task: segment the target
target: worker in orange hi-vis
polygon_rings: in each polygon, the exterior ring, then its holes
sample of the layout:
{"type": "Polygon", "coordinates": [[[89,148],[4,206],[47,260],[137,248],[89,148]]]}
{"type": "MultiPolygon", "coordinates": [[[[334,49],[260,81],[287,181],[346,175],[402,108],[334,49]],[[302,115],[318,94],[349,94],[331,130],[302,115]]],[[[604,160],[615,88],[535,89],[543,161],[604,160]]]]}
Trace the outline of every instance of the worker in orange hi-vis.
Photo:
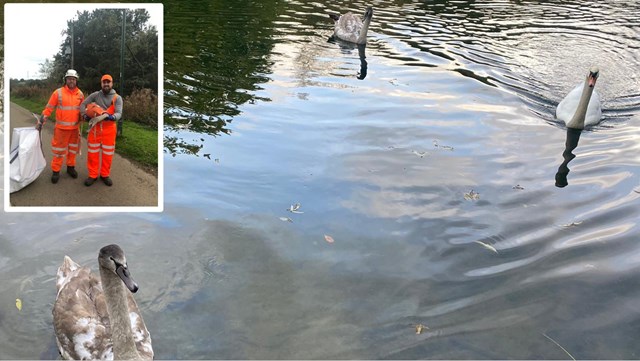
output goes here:
{"type": "Polygon", "coordinates": [[[65,85],[55,90],[52,94],[36,126],[37,129],[41,129],[48,120],[54,110],[56,111],[56,120],[52,142],[52,150],[53,156],[51,164],[52,173],[51,182],[56,184],[60,177],[60,171],[66,155],[67,173],[73,178],[77,178],[78,174],[75,169],[76,155],[79,149],[79,140],[80,106],[84,99],[82,91],[77,86],[78,74],[74,69],[69,69],[64,76],[65,85]]]}
{"type": "Polygon", "coordinates": [[[85,120],[90,120],[90,127],[87,138],[88,149],[87,162],[89,176],[84,183],[86,186],[90,186],[96,181],[98,176],[108,186],[112,186],[113,182],[109,176],[113,157],[115,150],[115,146],[117,131],[117,126],[116,122],[121,119],[122,114],[123,102],[122,97],[117,94],[113,88],[113,80],[110,75],[106,74],[101,77],[101,90],[90,94],[81,104],[81,110],[82,115],[85,120]]]}

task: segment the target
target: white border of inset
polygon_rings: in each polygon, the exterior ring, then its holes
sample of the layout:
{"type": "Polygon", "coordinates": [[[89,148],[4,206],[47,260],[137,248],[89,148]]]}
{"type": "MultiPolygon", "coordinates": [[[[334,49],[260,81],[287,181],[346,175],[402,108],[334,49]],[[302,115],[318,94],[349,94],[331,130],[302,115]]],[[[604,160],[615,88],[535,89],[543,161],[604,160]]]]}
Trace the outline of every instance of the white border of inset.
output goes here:
{"type": "MultiPolygon", "coordinates": [[[[162,3],[48,3],[29,4],[7,3],[4,7],[4,37],[5,41],[4,52],[4,116],[3,120],[4,138],[4,211],[9,212],[162,212],[164,205],[164,172],[163,149],[163,88],[164,56],[164,16],[162,3]],[[158,157],[158,185],[157,206],[94,206],[80,207],[72,206],[48,207],[40,206],[26,207],[10,206],[10,161],[9,157],[10,151],[10,78],[6,70],[7,56],[6,40],[11,29],[6,26],[8,14],[15,13],[15,9],[20,8],[37,7],[41,8],[44,6],[61,6],[72,7],[80,11],[90,11],[101,8],[116,9],[154,9],[154,14],[159,11],[160,17],[156,23],[158,35],[158,157]]],[[[15,34],[21,33],[17,29],[13,29],[15,34]]],[[[46,24],[36,24],[36,26],[46,26],[46,24]]]]}

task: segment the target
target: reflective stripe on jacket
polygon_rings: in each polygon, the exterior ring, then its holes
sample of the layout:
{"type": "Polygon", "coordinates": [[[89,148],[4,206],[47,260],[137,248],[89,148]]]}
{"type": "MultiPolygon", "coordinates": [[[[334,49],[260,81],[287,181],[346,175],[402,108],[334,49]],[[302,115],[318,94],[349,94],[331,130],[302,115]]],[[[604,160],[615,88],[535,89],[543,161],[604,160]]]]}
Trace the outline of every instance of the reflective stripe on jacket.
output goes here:
{"type": "Polygon", "coordinates": [[[81,90],[78,87],[71,91],[66,85],[53,92],[42,114],[49,117],[54,110],[56,110],[56,128],[63,129],[77,129],[80,118],[80,104],[84,101],[84,96],[81,90]]]}

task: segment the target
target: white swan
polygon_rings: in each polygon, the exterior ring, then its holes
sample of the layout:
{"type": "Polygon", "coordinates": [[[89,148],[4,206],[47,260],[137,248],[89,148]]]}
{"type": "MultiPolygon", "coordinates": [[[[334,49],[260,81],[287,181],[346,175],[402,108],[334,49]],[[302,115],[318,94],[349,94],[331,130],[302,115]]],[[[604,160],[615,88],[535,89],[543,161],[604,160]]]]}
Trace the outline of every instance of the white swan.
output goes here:
{"type": "Polygon", "coordinates": [[[141,359],[153,359],[153,353],[150,336],[131,292],[136,292],[138,287],[129,274],[124,253],[120,247],[114,244],[102,248],[98,255],[100,280],[86,267],[81,267],[66,255],[57,275],[57,286],[58,292],[53,310],[53,318],[57,344],[61,355],[66,359],[114,359],[118,360],[141,359]]]}
{"type": "Polygon", "coordinates": [[[373,14],[373,10],[370,5],[366,10],[364,16],[364,20],[361,20],[360,17],[350,12],[342,15],[337,15],[331,14],[330,16],[335,22],[334,36],[342,40],[358,44],[366,44],[367,40],[367,33],[373,14]]]}
{"type": "Polygon", "coordinates": [[[593,125],[598,123],[602,117],[602,112],[599,94],[594,89],[597,79],[599,75],[599,71],[597,67],[591,67],[584,83],[577,85],[558,105],[556,111],[556,118],[565,122],[567,128],[580,129],[584,129],[584,125],[593,125]]]}

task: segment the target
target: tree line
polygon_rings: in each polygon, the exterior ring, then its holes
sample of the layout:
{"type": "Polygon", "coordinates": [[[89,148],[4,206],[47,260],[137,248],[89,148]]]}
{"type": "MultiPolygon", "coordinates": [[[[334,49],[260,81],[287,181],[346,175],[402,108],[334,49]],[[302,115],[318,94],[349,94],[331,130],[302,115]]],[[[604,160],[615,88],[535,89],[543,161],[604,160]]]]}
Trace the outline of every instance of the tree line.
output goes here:
{"type": "Polygon", "coordinates": [[[106,73],[111,74],[114,79],[114,88],[123,96],[131,95],[135,89],[150,88],[157,96],[158,78],[158,35],[156,27],[148,24],[149,14],[145,9],[97,9],[92,11],[77,12],[77,19],[67,20],[67,27],[63,32],[66,36],[60,45],[59,52],[53,56],[53,60],[42,63],[40,71],[49,80],[56,84],[60,83],[66,71],[71,67],[71,48],[73,42],[73,67],[81,75],[77,86],[88,91],[98,90],[101,76],[106,73]],[[122,47],[123,15],[125,18],[124,49],[122,47]],[[121,51],[124,50],[124,68],[121,64],[121,51]],[[123,79],[120,78],[121,70],[124,75],[123,79]]]}

